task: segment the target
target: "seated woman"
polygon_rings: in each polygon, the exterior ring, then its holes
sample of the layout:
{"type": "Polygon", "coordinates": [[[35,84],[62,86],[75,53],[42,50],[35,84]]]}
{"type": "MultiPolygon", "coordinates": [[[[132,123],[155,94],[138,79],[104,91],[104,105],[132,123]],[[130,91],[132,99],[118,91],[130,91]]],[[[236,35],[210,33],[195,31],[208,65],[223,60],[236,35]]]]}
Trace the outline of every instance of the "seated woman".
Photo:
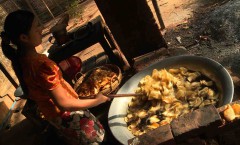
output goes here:
{"type": "Polygon", "coordinates": [[[35,47],[41,44],[42,40],[42,29],[34,16],[30,11],[18,10],[11,13],[6,17],[4,25],[4,32],[1,33],[2,41],[2,50],[5,56],[12,61],[12,66],[18,78],[22,88],[25,94],[38,105],[40,111],[48,121],[56,127],[60,129],[69,142],[69,144],[79,144],[83,145],[98,144],[102,142],[104,137],[105,132],[100,123],[87,109],[96,106],[109,100],[109,98],[101,94],[97,94],[94,99],[79,99],[78,96],[72,87],[63,79],[62,74],[58,66],[52,61],[42,54],[38,54],[35,47]],[[10,42],[16,45],[16,49],[10,46],[10,42]]]}

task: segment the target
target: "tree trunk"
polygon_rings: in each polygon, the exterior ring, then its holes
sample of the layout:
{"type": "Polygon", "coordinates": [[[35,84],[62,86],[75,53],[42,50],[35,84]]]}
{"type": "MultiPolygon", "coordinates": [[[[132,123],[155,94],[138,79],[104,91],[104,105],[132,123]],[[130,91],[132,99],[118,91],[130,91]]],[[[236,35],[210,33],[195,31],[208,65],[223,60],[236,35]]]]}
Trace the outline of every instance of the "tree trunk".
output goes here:
{"type": "Polygon", "coordinates": [[[163,47],[167,47],[165,40],[162,36],[151,11],[146,1],[147,0],[95,0],[96,3],[107,24],[120,48],[127,59],[132,66],[133,61],[132,59],[136,57],[155,50],[159,49],[163,47]]]}

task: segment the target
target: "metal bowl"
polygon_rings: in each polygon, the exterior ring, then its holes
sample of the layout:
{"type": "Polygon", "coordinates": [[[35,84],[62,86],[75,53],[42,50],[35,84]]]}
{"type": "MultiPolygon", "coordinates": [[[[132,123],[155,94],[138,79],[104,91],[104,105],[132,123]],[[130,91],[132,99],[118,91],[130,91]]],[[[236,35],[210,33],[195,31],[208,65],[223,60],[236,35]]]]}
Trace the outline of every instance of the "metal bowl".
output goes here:
{"type": "MultiPolygon", "coordinates": [[[[215,82],[218,89],[220,93],[220,100],[217,107],[227,104],[232,102],[234,90],[233,82],[231,77],[227,71],[222,65],[215,61],[211,59],[203,57],[195,56],[173,56],[175,57],[170,57],[156,63],[152,65],[140,72],[136,74],[127,81],[119,90],[116,94],[127,93],[134,93],[135,88],[136,89],[139,82],[143,77],[152,73],[153,69],[156,69],[185,67],[191,70],[199,71],[206,76],[215,82]]],[[[132,98],[130,97],[125,97],[123,98],[116,98],[112,101],[109,112],[108,117],[108,121],[111,131],[116,139],[123,144],[128,144],[128,140],[135,136],[127,129],[127,125],[123,118],[127,115],[128,104],[132,98]]]]}
{"type": "MultiPolygon", "coordinates": [[[[102,69],[111,71],[115,73],[116,73],[117,76],[113,79],[114,80],[110,82],[110,87],[106,88],[102,90],[101,89],[101,93],[105,94],[109,94],[115,90],[116,90],[120,83],[121,83],[122,77],[121,69],[116,65],[112,64],[106,64],[99,66],[92,69],[83,74],[81,73],[77,73],[75,77],[76,77],[76,84],[75,82],[73,89],[74,87],[74,89],[78,94],[79,89],[79,85],[80,86],[82,82],[86,81],[90,75],[91,75],[93,71],[99,68],[102,69]],[[78,75],[79,74],[82,76],[78,77],[78,75]]],[[[84,97],[89,97],[87,96],[81,96],[84,97]]]]}

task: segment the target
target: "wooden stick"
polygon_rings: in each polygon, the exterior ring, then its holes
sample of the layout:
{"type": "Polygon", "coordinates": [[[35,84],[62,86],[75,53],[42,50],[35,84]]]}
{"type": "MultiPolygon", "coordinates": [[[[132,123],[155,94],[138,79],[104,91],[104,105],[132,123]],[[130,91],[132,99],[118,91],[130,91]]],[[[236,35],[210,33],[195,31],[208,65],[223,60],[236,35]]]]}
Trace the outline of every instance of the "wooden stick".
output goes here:
{"type": "MultiPolygon", "coordinates": [[[[109,95],[102,94],[110,98],[127,97],[140,96],[144,94],[138,93],[139,94],[132,93],[128,93],[130,94],[107,94],[109,95]]],[[[95,99],[95,96],[89,96],[85,97],[79,96],[78,95],[79,99],[95,99]]]]}
{"type": "Polygon", "coordinates": [[[127,97],[140,96],[144,94],[137,93],[139,94],[132,93],[130,94],[110,94],[105,96],[112,98],[121,97],[127,97]]]}

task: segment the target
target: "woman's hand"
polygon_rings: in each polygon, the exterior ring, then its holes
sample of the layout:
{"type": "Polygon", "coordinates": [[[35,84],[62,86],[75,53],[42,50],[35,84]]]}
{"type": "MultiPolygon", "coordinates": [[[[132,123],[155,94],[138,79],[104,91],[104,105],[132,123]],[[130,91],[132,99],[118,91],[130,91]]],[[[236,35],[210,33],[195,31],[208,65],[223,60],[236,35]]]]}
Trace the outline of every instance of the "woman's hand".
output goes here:
{"type": "Polygon", "coordinates": [[[104,95],[100,93],[99,93],[91,98],[89,97],[79,97],[79,99],[77,99],[74,97],[65,97],[69,95],[68,91],[64,88],[63,88],[61,84],[54,89],[49,91],[50,96],[53,100],[54,102],[58,107],[60,109],[64,111],[76,111],[82,109],[86,109],[97,106],[98,105],[107,101],[108,100],[110,100],[110,98],[109,98],[104,95]]]}
{"type": "Polygon", "coordinates": [[[110,101],[110,98],[104,95],[100,92],[94,97],[96,97],[95,100],[96,98],[99,102],[99,104],[103,103],[107,101],[110,101]]]}

